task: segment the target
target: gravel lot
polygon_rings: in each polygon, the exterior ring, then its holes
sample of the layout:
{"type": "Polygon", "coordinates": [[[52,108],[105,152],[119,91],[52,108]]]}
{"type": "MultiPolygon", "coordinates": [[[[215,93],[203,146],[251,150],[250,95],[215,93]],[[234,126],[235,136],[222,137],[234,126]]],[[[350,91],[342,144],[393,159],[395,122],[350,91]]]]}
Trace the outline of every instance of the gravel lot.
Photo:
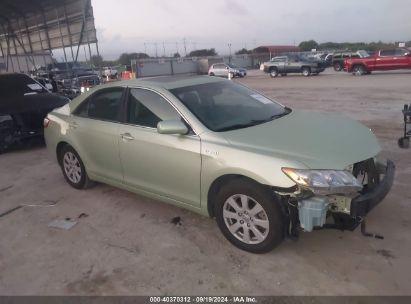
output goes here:
{"type": "Polygon", "coordinates": [[[363,237],[359,230],[348,232],[326,230],[302,234],[298,242],[286,241],[277,249],[265,255],[253,255],[236,249],[223,238],[214,220],[199,215],[101,184],[87,191],[75,191],[65,182],[56,161],[47,154],[44,147],[17,150],[0,156],[0,213],[22,204],[43,205],[58,202],[54,207],[24,207],[0,218],[0,295],[154,295],[158,294],[183,295],[411,295],[411,236],[410,232],[411,222],[411,150],[402,150],[397,147],[397,140],[402,134],[402,105],[411,102],[411,72],[375,73],[369,76],[355,77],[345,73],[326,72],[320,75],[307,78],[297,75],[271,79],[260,71],[251,71],[246,78],[238,80],[295,109],[337,112],[361,121],[375,131],[383,146],[383,154],[395,161],[397,168],[396,180],[390,194],[368,217],[368,230],[385,235],[384,240],[363,237]],[[53,219],[73,218],[79,223],[70,230],[60,230],[47,227],[53,219]],[[181,225],[176,225],[170,221],[177,216],[181,217],[181,225]]]}

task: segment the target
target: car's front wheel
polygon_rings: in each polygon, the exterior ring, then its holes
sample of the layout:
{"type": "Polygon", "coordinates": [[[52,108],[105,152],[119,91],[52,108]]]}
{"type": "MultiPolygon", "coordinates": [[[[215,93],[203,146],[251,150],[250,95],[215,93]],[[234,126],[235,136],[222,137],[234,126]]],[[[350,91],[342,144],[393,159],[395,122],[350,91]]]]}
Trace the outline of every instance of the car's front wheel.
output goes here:
{"type": "Polygon", "coordinates": [[[356,65],[353,67],[353,71],[352,74],[356,76],[361,76],[365,74],[366,74],[366,72],[365,68],[361,65],[356,65]]]}
{"type": "Polygon", "coordinates": [[[271,68],[269,72],[271,77],[274,78],[278,76],[278,70],[275,68],[271,68]]]}
{"type": "Polygon", "coordinates": [[[243,250],[255,253],[264,253],[269,251],[281,243],[283,239],[283,219],[281,210],[278,203],[271,192],[263,186],[253,182],[241,179],[236,179],[225,185],[219,192],[215,206],[215,214],[218,225],[225,237],[233,244],[237,247],[243,250]]]}
{"type": "Polygon", "coordinates": [[[59,160],[62,170],[64,176],[67,182],[73,187],[77,189],[85,189],[91,186],[93,182],[89,178],[86,171],[85,167],[79,155],[70,145],[65,145],[59,155],[59,160]]]}
{"type": "Polygon", "coordinates": [[[306,77],[310,76],[311,74],[311,69],[308,67],[303,67],[302,70],[302,75],[306,77]]]}
{"type": "Polygon", "coordinates": [[[340,63],[334,63],[333,67],[335,71],[341,71],[343,67],[342,66],[340,63]]]}

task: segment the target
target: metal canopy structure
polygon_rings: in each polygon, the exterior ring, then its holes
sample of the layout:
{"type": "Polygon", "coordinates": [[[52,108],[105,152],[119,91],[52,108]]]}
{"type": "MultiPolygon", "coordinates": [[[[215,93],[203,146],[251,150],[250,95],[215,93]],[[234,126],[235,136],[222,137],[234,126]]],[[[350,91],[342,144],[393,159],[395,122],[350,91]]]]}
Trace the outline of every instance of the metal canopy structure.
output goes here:
{"type": "Polygon", "coordinates": [[[93,9],[91,4],[91,0],[0,0],[0,56],[7,57],[6,62],[7,68],[9,64],[8,57],[13,56],[26,55],[30,60],[30,55],[38,53],[42,54],[49,53],[55,49],[63,49],[65,61],[68,62],[68,56],[66,52],[67,47],[70,51],[71,61],[77,62],[80,46],[87,44],[89,49],[90,56],[91,58],[91,49],[90,44],[95,43],[98,55],[98,44],[94,20],[93,9]]]}

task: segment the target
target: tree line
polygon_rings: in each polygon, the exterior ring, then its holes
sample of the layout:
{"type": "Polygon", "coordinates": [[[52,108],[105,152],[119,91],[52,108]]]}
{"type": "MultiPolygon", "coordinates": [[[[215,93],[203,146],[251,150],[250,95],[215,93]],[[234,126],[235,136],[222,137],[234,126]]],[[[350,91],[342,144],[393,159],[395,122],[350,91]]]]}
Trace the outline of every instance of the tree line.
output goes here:
{"type": "MultiPolygon", "coordinates": [[[[364,42],[341,42],[343,43],[330,42],[318,43],[314,40],[309,40],[307,41],[303,41],[299,44],[299,48],[303,51],[310,51],[314,49],[321,51],[322,50],[350,50],[354,51],[361,50],[374,51],[379,49],[394,48],[399,46],[399,42],[390,43],[382,42],[382,41],[366,43],[364,42]]],[[[406,42],[406,47],[411,47],[411,41],[406,42]]]]}

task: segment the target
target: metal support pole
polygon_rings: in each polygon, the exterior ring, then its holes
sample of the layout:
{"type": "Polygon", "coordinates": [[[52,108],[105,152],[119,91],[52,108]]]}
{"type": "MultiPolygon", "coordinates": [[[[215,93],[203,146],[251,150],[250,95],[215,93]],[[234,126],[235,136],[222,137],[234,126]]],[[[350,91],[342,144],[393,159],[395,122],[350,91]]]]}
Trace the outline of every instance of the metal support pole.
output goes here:
{"type": "Polygon", "coordinates": [[[72,59],[74,61],[73,43],[72,38],[70,27],[67,15],[66,2],[67,1],[64,1],[63,6],[64,11],[64,15],[66,23],[67,31],[69,36],[72,59]]]}
{"type": "Polygon", "coordinates": [[[78,44],[76,53],[75,62],[77,62],[79,50],[81,44],[83,39],[85,24],[86,24],[85,13],[84,13],[87,9],[89,5],[90,1],[91,0],[85,0],[86,2],[83,13],[83,18],[82,27],[81,27],[79,43],[78,44]]]}
{"type": "Polygon", "coordinates": [[[39,39],[40,44],[42,52],[42,55],[46,71],[48,70],[47,65],[47,64],[44,52],[45,52],[44,48],[43,47],[43,41],[41,35],[41,30],[39,26],[37,26],[39,39]]]}
{"type": "MultiPolygon", "coordinates": [[[[8,73],[9,69],[9,62],[10,50],[10,46],[8,32],[7,34],[6,42],[7,46],[7,56],[6,54],[7,59],[6,64],[6,70],[8,73]]],[[[12,61],[11,62],[13,65],[12,61]]],[[[14,66],[13,69],[14,71],[14,66]]]]}
{"type": "Polygon", "coordinates": [[[3,59],[5,57],[4,54],[4,52],[2,44],[2,40],[0,40],[0,48],[2,55],[3,59]]]}
{"type": "Polygon", "coordinates": [[[59,18],[58,11],[56,8],[56,12],[57,24],[59,29],[61,42],[63,47],[64,59],[65,59],[66,69],[66,70],[70,69],[68,67],[67,56],[66,54],[64,41],[63,34],[61,28],[59,18]]]}
{"type": "Polygon", "coordinates": [[[16,41],[16,36],[14,33],[13,39],[13,43],[15,52],[16,60],[17,58],[17,63],[19,71],[17,72],[21,72],[21,68],[18,55],[16,41]]]}
{"type": "Polygon", "coordinates": [[[91,48],[89,41],[87,44],[88,44],[89,56],[90,67],[92,64],[92,57],[91,59],[92,55],[91,48]]]}

